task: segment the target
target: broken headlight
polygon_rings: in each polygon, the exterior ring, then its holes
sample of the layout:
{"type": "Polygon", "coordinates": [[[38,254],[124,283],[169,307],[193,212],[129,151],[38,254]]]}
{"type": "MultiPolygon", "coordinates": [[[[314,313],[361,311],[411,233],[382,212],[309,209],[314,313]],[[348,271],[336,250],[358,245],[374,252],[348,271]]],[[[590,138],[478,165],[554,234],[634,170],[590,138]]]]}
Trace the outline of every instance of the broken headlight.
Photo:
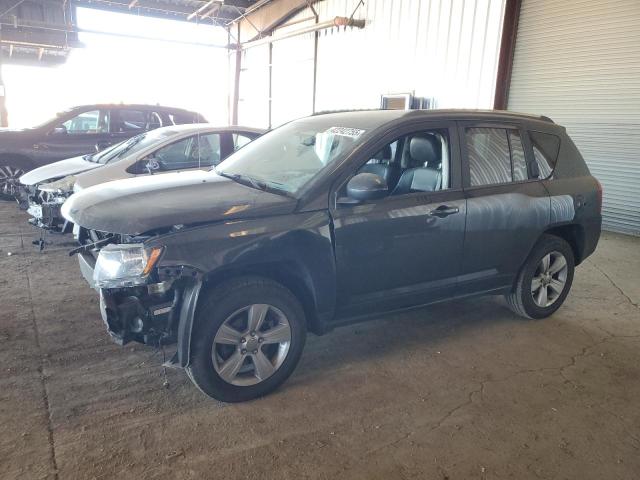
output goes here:
{"type": "Polygon", "coordinates": [[[134,286],[145,284],[148,276],[159,259],[162,250],[159,246],[148,250],[141,244],[109,244],[100,250],[93,274],[93,279],[96,286],[100,288],[114,288],[134,286]]]}
{"type": "Polygon", "coordinates": [[[69,175],[61,179],[44,184],[39,185],[38,189],[44,192],[53,193],[63,193],[72,192],[76,179],[75,175],[69,175]]]}

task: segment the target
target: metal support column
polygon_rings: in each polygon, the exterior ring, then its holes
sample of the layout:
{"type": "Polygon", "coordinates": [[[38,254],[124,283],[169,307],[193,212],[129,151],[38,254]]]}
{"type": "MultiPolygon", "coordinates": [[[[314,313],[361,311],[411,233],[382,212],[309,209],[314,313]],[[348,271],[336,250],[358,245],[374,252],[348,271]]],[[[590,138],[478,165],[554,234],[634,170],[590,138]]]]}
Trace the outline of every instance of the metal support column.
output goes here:
{"type": "Polygon", "coordinates": [[[239,92],[242,55],[242,49],[240,43],[240,30],[238,26],[238,41],[236,45],[235,69],[234,84],[233,108],[232,111],[232,125],[237,125],[238,123],[239,92]]]}
{"type": "Polygon", "coordinates": [[[2,76],[3,59],[2,42],[2,27],[0,24],[0,127],[8,127],[8,113],[6,107],[6,91],[2,76]]]}

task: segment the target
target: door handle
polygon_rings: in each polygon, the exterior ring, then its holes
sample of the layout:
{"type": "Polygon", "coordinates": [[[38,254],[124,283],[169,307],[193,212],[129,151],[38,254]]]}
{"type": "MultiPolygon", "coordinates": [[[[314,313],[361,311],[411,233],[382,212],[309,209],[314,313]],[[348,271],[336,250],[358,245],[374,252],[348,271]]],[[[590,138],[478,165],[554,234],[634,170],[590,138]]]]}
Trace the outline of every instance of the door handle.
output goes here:
{"type": "Polygon", "coordinates": [[[429,215],[441,218],[444,218],[450,215],[454,214],[459,213],[459,208],[457,207],[446,205],[441,205],[435,209],[430,211],[428,214],[429,215]]]}

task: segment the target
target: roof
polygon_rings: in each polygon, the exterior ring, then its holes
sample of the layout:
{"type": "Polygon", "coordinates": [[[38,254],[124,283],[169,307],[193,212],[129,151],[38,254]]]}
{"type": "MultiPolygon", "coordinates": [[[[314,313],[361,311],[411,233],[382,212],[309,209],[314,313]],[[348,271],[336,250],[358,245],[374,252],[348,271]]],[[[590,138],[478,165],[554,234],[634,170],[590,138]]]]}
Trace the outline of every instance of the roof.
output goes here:
{"type": "Polygon", "coordinates": [[[193,114],[199,112],[196,112],[182,108],[148,104],[135,104],[113,103],[102,103],[98,104],[94,104],[78,105],[70,107],[67,111],[71,111],[80,109],[91,108],[130,108],[151,109],[158,110],[193,114]]]}
{"type": "Polygon", "coordinates": [[[196,124],[181,124],[162,127],[156,130],[163,130],[177,133],[196,133],[201,131],[220,132],[234,132],[238,131],[243,132],[255,133],[261,135],[267,130],[258,128],[241,126],[219,126],[207,123],[198,123],[196,124]]]}
{"type": "Polygon", "coordinates": [[[319,112],[308,118],[322,118],[323,122],[334,120],[335,126],[354,127],[368,129],[376,128],[390,122],[401,119],[409,119],[414,118],[428,120],[499,120],[503,121],[526,120],[542,122],[549,124],[553,124],[552,120],[547,117],[539,116],[508,111],[490,110],[458,109],[407,110],[387,110],[374,109],[370,110],[354,110],[319,112]]]}

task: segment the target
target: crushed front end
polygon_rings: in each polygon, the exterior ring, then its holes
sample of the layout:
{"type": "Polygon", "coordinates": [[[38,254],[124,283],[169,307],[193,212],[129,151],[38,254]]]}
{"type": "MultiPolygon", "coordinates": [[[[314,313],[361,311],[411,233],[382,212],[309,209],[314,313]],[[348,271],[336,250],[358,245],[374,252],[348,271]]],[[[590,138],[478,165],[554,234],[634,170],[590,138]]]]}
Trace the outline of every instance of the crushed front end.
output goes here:
{"type": "Polygon", "coordinates": [[[175,343],[178,337],[179,322],[189,291],[199,284],[200,273],[185,266],[157,268],[163,252],[161,248],[146,248],[143,242],[144,238],[102,233],[100,241],[87,243],[71,252],[78,255],[81,272],[89,284],[99,292],[101,317],[108,331],[115,342],[121,345],[134,341],[148,345],[157,346],[175,343]]]}
{"type": "Polygon", "coordinates": [[[72,224],[63,217],[61,211],[61,207],[73,192],[72,190],[74,178],[66,177],[60,180],[48,183],[33,185],[23,185],[20,190],[20,202],[27,208],[27,212],[31,217],[28,221],[33,225],[44,230],[59,233],[69,233],[72,229],[72,224]]]}

